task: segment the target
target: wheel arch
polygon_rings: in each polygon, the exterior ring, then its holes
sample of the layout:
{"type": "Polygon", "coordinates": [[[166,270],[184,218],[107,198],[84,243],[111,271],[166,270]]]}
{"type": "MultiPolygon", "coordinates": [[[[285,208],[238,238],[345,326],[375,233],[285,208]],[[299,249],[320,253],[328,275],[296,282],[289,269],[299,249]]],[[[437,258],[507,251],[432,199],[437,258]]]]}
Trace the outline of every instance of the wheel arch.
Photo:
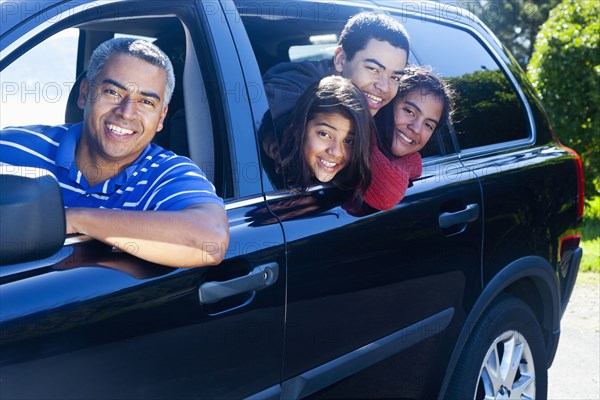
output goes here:
{"type": "Polygon", "coordinates": [[[439,393],[438,399],[443,399],[461,354],[475,326],[484,312],[497,297],[504,294],[512,295],[521,299],[531,306],[539,321],[544,336],[548,366],[549,368],[555,355],[560,333],[560,297],[556,273],[547,260],[537,256],[527,256],[512,262],[498,272],[487,284],[471,310],[456,343],[445,374],[439,393]]]}

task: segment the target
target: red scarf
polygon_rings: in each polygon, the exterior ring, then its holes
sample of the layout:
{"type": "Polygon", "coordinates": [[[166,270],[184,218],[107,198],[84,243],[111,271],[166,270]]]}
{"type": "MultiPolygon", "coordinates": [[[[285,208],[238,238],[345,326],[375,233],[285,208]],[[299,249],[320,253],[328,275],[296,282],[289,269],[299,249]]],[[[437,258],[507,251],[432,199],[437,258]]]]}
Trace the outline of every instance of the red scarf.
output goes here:
{"type": "Polygon", "coordinates": [[[391,160],[386,157],[378,148],[376,144],[371,146],[370,158],[372,178],[370,185],[365,195],[364,199],[371,207],[381,210],[386,210],[390,209],[399,203],[402,199],[408,187],[410,179],[414,179],[420,176],[422,172],[422,162],[420,154],[416,152],[391,160]]]}

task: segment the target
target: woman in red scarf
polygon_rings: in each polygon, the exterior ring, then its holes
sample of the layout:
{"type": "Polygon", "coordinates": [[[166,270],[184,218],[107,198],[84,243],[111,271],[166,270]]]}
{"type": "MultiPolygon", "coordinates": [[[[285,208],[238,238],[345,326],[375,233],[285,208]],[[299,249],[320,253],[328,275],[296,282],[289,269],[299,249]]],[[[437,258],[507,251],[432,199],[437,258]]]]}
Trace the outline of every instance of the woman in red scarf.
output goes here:
{"type": "Polygon", "coordinates": [[[393,101],[378,113],[375,117],[377,128],[377,140],[371,145],[370,158],[372,181],[363,199],[372,207],[379,210],[390,209],[399,203],[404,196],[410,180],[419,177],[422,171],[422,163],[419,151],[424,147],[435,132],[443,125],[449,123],[451,118],[453,93],[448,84],[429,70],[422,67],[407,67],[401,79],[399,91],[393,101]]]}

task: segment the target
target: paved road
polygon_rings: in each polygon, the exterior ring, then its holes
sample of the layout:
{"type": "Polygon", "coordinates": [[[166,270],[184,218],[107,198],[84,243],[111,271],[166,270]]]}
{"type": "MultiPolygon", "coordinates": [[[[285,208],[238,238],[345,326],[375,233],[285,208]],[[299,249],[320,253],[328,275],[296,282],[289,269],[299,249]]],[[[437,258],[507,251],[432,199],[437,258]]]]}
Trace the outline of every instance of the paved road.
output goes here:
{"type": "Polygon", "coordinates": [[[558,349],[553,365],[549,371],[549,381],[548,400],[600,400],[600,283],[599,274],[587,273],[582,273],[578,277],[571,299],[561,323],[562,332],[558,349]]]}

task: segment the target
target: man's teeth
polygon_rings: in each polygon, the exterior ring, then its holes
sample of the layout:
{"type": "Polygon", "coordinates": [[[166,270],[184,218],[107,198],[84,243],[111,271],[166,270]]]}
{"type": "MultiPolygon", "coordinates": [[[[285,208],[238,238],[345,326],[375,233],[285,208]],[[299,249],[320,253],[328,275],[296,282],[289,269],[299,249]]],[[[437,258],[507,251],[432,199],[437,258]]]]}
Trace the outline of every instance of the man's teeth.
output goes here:
{"type": "Polygon", "coordinates": [[[399,136],[405,141],[409,143],[410,144],[414,143],[413,142],[413,140],[404,135],[402,132],[398,131],[399,136]]]}
{"type": "Polygon", "coordinates": [[[122,135],[130,135],[134,133],[134,131],[120,127],[115,125],[109,124],[108,127],[111,131],[117,134],[122,135]]]}
{"type": "Polygon", "coordinates": [[[320,159],[321,162],[325,167],[330,168],[334,168],[337,164],[338,163],[329,162],[322,159],[320,159]]]}
{"type": "Polygon", "coordinates": [[[371,100],[372,101],[376,103],[380,103],[382,102],[382,98],[375,96],[369,93],[364,92],[365,96],[371,100]]]}

